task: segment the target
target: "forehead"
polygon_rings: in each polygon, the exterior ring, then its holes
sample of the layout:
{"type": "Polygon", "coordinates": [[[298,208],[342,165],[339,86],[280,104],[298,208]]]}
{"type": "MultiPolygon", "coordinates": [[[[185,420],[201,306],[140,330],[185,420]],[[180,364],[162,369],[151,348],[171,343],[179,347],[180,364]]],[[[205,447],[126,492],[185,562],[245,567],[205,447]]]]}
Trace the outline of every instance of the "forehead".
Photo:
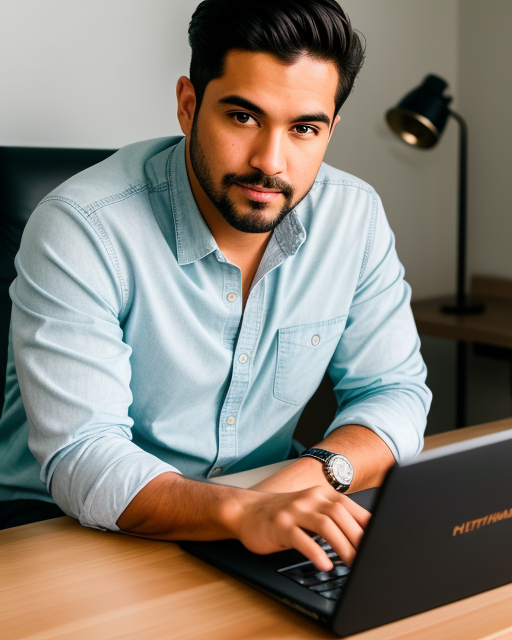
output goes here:
{"type": "Polygon", "coordinates": [[[338,82],[338,73],[335,63],[317,59],[305,54],[292,64],[285,64],[277,57],[269,53],[232,50],[226,55],[223,76],[210,81],[205,89],[204,100],[213,105],[220,99],[228,95],[239,95],[253,102],[264,109],[270,115],[283,116],[288,112],[315,112],[322,109],[333,118],[335,103],[335,95],[338,82]]]}

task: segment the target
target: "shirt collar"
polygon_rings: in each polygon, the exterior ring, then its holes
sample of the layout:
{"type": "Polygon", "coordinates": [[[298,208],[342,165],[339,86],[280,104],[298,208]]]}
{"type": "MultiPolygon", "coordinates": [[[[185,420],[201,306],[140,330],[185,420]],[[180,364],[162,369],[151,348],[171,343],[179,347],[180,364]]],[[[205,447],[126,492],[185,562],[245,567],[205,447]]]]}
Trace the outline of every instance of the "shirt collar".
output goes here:
{"type": "MultiPolygon", "coordinates": [[[[185,144],[186,138],[182,138],[172,151],[168,168],[168,180],[171,203],[175,226],[178,264],[182,265],[191,263],[201,259],[214,251],[219,251],[218,246],[196,203],[191,188],[186,167],[185,144]]],[[[306,239],[306,232],[295,208],[280,222],[273,232],[273,240],[277,241],[284,258],[295,254],[306,239]]]]}
{"type": "Polygon", "coordinates": [[[175,225],[178,264],[182,265],[191,263],[201,259],[213,251],[218,250],[218,246],[195,201],[190,185],[186,167],[185,152],[185,137],[175,147],[171,155],[168,171],[169,190],[175,225]]]}

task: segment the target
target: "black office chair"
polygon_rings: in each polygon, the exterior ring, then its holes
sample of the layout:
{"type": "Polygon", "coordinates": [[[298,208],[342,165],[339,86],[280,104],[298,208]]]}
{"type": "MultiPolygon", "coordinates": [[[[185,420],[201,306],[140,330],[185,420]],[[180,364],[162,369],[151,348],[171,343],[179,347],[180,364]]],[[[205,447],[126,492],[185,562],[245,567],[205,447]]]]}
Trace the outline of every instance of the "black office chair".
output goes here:
{"type": "Polygon", "coordinates": [[[38,148],[20,147],[0,147],[0,412],[4,402],[4,394],[8,339],[8,335],[12,305],[8,290],[15,276],[14,259],[19,247],[24,227],[33,210],[44,196],[73,175],[103,160],[112,154],[115,150],[38,148]]]}

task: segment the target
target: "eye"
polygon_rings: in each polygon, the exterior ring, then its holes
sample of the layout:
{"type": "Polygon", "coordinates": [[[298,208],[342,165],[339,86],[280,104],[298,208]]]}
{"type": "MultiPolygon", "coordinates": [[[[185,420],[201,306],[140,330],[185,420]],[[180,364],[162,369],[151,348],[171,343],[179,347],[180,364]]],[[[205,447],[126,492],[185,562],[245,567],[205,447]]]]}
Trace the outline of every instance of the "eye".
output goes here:
{"type": "Polygon", "coordinates": [[[318,135],[318,129],[315,128],[309,125],[301,124],[299,124],[294,126],[294,128],[298,134],[302,137],[307,137],[311,134],[318,135]]]}
{"type": "Polygon", "coordinates": [[[257,122],[254,117],[249,114],[250,113],[242,112],[235,112],[237,113],[233,113],[229,114],[232,119],[238,124],[244,125],[249,123],[250,120],[257,122]]]}

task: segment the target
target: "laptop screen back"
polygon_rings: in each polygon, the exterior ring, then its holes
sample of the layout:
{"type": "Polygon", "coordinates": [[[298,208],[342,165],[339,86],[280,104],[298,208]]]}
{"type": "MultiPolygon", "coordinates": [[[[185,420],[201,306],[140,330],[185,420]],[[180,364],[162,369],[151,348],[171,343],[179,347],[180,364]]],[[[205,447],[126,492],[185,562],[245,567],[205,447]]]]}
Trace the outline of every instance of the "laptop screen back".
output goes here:
{"type": "Polygon", "coordinates": [[[394,467],[387,476],[376,510],[355,561],[347,587],[335,616],[334,630],[341,635],[356,633],[493,588],[512,581],[512,432],[508,431],[425,453],[413,461],[394,467]]]}

